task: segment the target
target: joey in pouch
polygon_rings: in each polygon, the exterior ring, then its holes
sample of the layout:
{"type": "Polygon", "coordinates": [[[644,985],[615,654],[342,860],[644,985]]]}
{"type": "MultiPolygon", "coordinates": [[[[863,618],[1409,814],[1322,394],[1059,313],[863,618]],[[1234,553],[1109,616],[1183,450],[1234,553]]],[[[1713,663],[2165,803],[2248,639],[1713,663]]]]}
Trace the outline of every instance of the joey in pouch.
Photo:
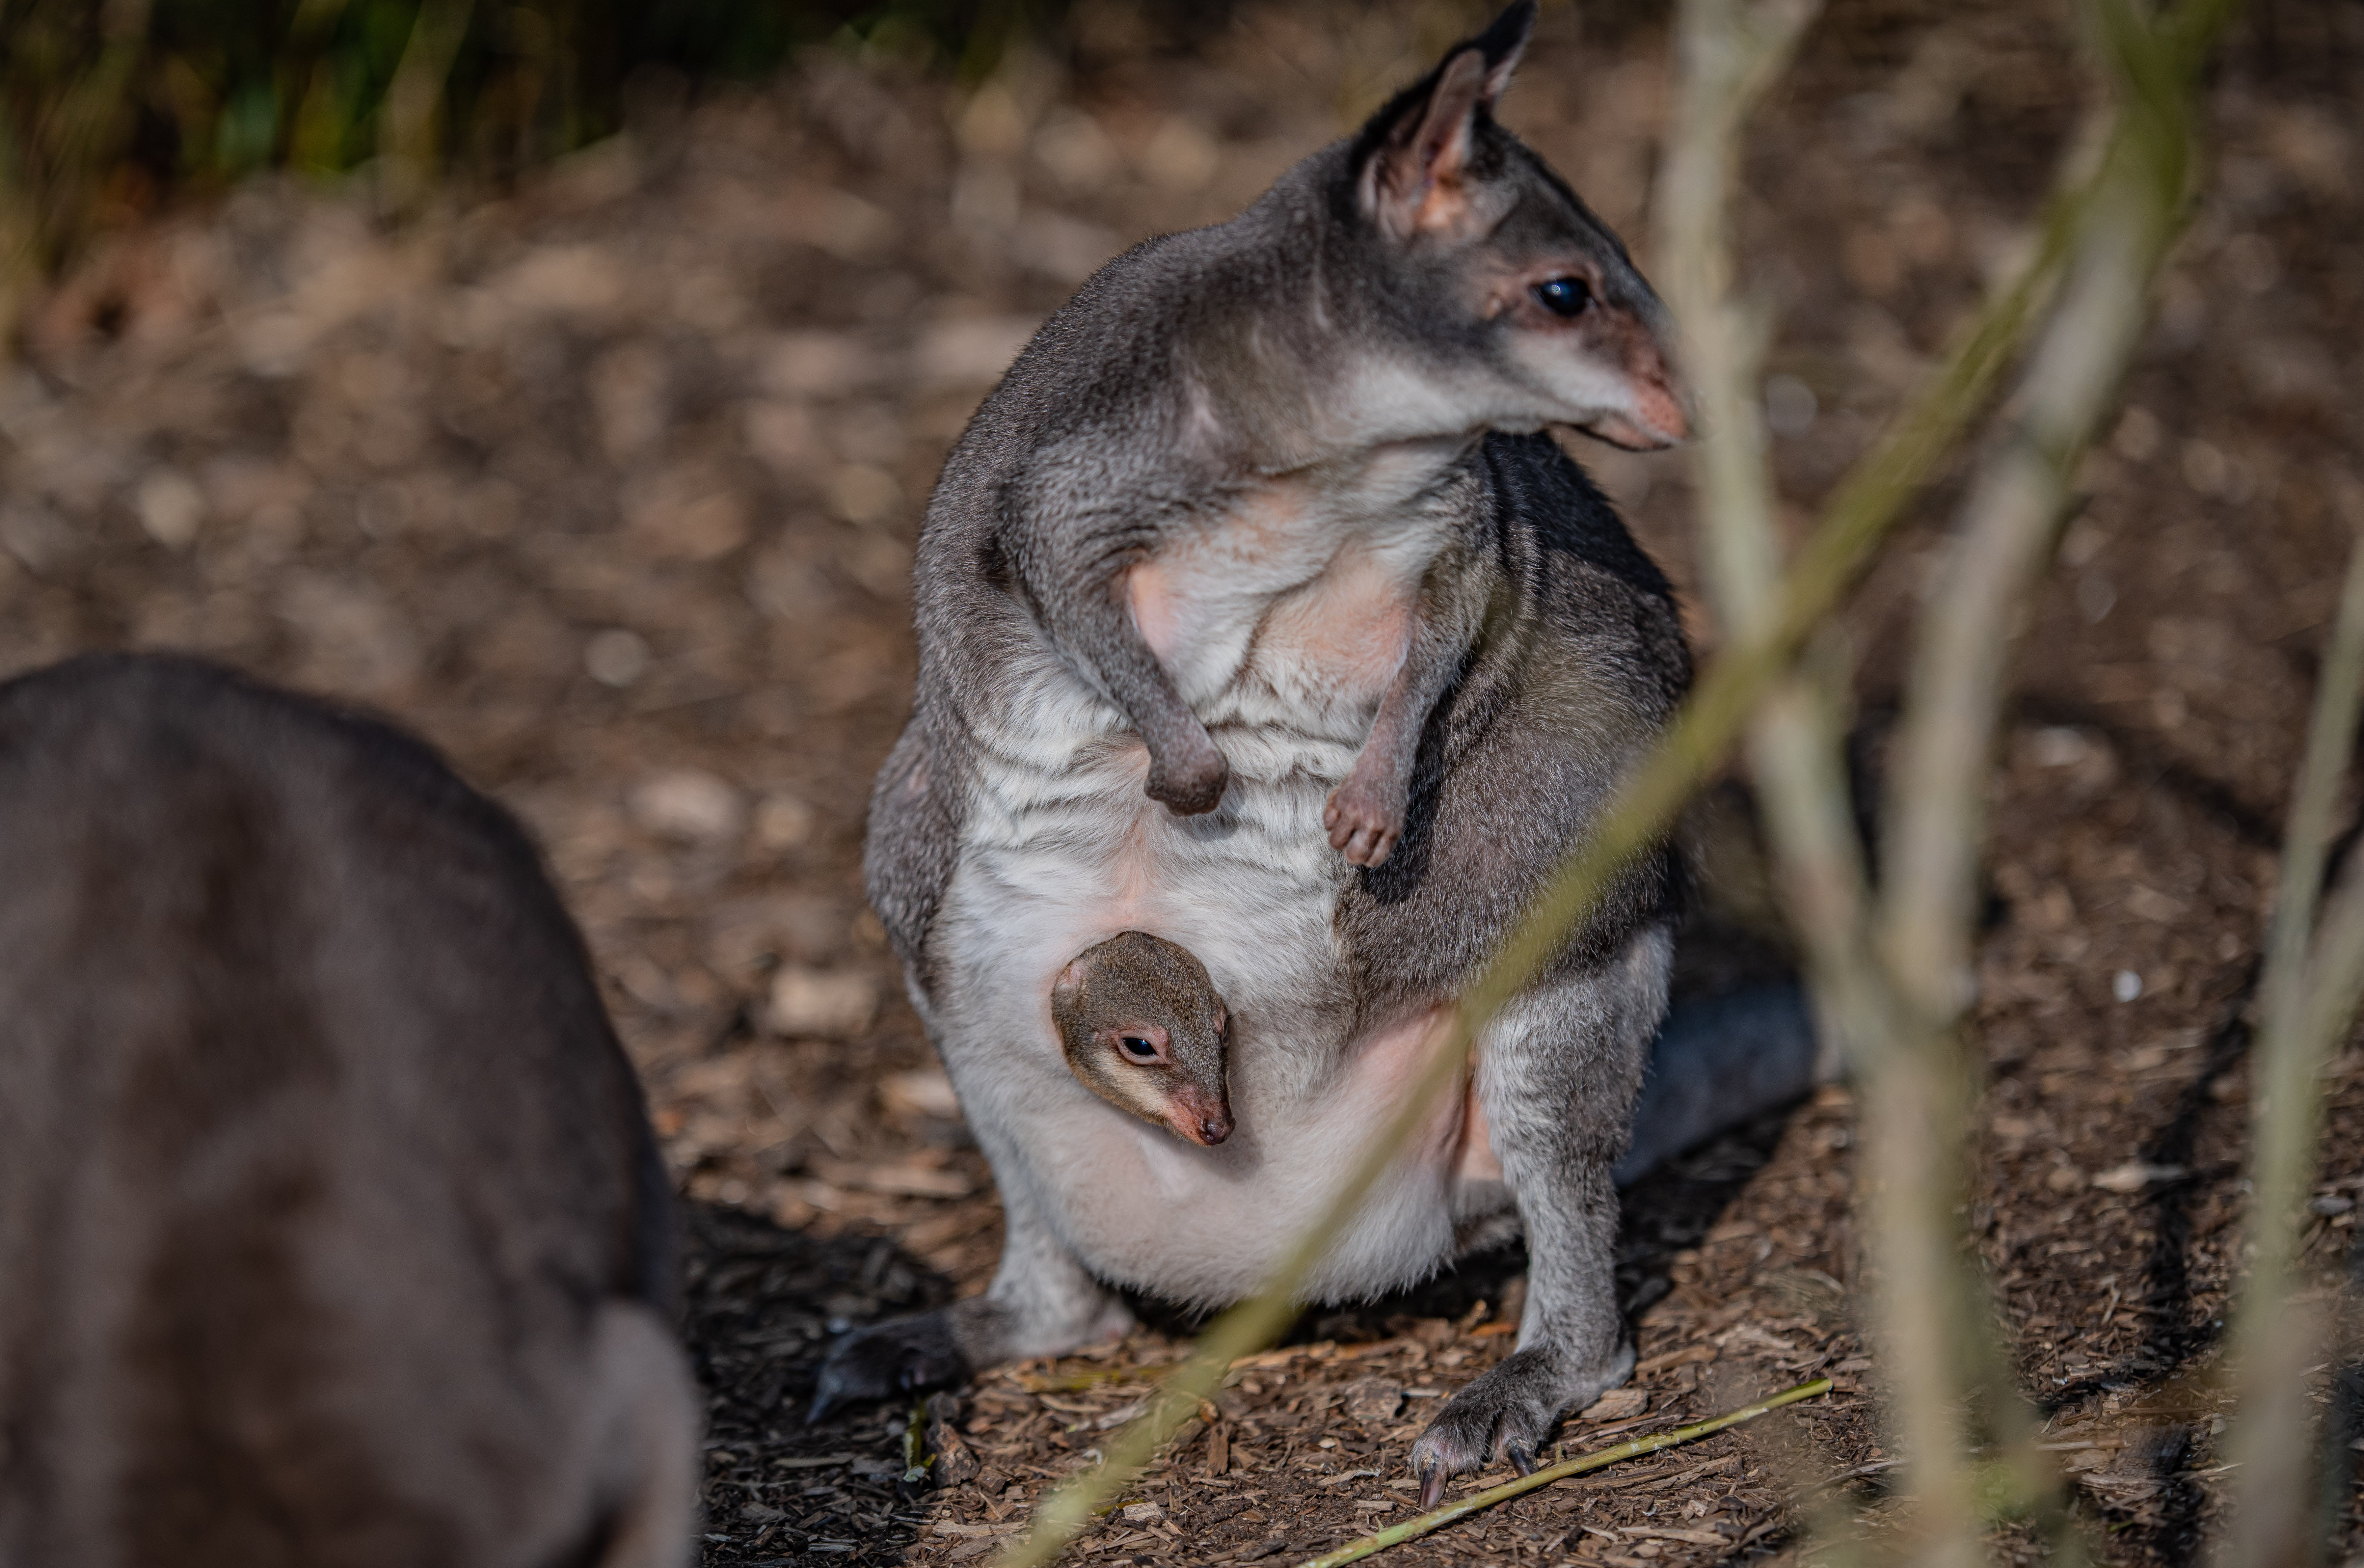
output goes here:
{"type": "MultiPolygon", "coordinates": [[[[1122,1332],[1121,1287],[1210,1307],[1255,1291],[1414,1080],[1455,1000],[1653,741],[1689,682],[1689,663],[1667,582],[1550,430],[1650,449],[1687,434],[1665,310],[1614,235],[1493,115],[1533,22],[1522,3],[1228,223],[1151,241],[1107,265],[1047,321],[968,426],[932,496],[914,568],[920,670],[911,718],[875,784],[864,860],[869,891],[1000,1190],[1008,1229],[999,1271],[984,1296],[847,1336],[822,1372],[817,1410],[1122,1332]],[[1105,1060],[1079,1069],[1056,999],[1069,962],[1122,933],[1150,933],[1192,955],[1226,1007],[1227,1138],[1188,1140],[1105,1060]]],[[[1680,868],[1664,846],[1645,854],[1478,1041],[1472,1071],[1383,1178],[1305,1286],[1311,1299],[1363,1298],[1421,1280],[1466,1249],[1524,1229],[1532,1264],[1517,1351],[1444,1405],[1411,1455],[1429,1494],[1495,1455],[1527,1463],[1560,1417],[1626,1378],[1634,1358],[1612,1291],[1617,1165],[1664,1005],[1680,868]]]]}
{"type": "Polygon", "coordinates": [[[582,942],[521,829],[421,745],[385,724],[183,660],[99,655],[0,683],[0,1566],[18,1568],[678,1568],[690,1549],[699,1418],[674,1326],[676,1284],[669,1191],[632,1071],[608,1025],[582,942]]]}
{"type": "Polygon", "coordinates": [[[1187,950],[1145,932],[1124,932],[1086,951],[1063,969],[1053,989],[1052,1011],[1069,1065],[1078,1081],[1106,1101],[1191,1142],[1212,1147],[1229,1137],[1232,1127],[1225,1080],[1229,1016],[1203,966],[1187,950]]]}

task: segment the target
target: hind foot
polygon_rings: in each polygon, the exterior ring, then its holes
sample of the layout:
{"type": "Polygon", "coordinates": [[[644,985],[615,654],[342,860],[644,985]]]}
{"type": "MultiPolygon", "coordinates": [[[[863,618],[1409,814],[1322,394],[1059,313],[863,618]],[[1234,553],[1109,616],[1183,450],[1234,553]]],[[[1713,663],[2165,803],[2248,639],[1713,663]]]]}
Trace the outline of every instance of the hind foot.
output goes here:
{"type": "Polygon", "coordinates": [[[850,1330],[836,1341],[820,1372],[808,1421],[819,1421],[835,1409],[847,1405],[885,1400],[921,1389],[964,1382],[975,1369],[962,1348],[958,1307],[950,1307],[850,1330]]]}
{"type": "Polygon", "coordinates": [[[1634,1363],[1634,1348],[1622,1343],[1605,1366],[1570,1372],[1557,1350],[1541,1346],[1520,1350],[1452,1397],[1411,1446],[1411,1468],[1421,1484],[1421,1509],[1435,1507],[1452,1476],[1477,1472],[1496,1459],[1508,1462],[1522,1474],[1531,1472],[1562,1415],[1592,1402],[1600,1393],[1627,1380],[1634,1363]]]}

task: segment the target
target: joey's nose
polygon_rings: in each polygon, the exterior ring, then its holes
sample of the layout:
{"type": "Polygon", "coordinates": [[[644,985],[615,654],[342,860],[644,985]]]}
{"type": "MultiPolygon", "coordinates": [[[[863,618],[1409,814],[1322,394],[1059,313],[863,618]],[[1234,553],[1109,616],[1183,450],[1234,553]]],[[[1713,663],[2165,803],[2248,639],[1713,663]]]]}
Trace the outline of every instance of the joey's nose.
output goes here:
{"type": "Polygon", "coordinates": [[[1234,1125],[1227,1105],[1221,1101],[1192,1093],[1176,1097],[1171,1107],[1171,1125],[1184,1137],[1201,1146],[1213,1147],[1231,1137],[1234,1125]]]}

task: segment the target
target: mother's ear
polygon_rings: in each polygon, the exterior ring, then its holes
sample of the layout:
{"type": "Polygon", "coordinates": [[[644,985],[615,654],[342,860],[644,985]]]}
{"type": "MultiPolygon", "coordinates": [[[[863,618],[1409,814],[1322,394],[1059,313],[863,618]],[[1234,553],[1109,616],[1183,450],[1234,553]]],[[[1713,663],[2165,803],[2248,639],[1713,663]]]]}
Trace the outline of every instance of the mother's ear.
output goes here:
{"type": "Polygon", "coordinates": [[[1489,106],[1507,86],[1518,62],[1531,39],[1537,15],[1536,0],[1516,0],[1470,43],[1481,52],[1486,67],[1485,100],[1489,106]]]}
{"type": "Polygon", "coordinates": [[[1358,140],[1357,196],[1364,214],[1392,238],[1403,241],[1422,234],[1458,234],[1475,216],[1467,186],[1467,166],[1478,114],[1489,109],[1508,84],[1533,28],[1534,0],[1518,0],[1478,37],[1455,47],[1431,74],[1399,95],[1366,123],[1358,140]]]}

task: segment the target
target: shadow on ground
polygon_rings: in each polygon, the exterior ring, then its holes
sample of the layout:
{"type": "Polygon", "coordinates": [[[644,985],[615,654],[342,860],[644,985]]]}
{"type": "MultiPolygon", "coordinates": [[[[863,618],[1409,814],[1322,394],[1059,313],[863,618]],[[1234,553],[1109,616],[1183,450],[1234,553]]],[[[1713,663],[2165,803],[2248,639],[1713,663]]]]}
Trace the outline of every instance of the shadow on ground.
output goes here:
{"type": "MultiPolygon", "coordinates": [[[[951,1281],[910,1257],[887,1237],[846,1232],[824,1238],[712,1204],[684,1204],[686,1333],[707,1404],[704,1562],[711,1564],[773,1563],[804,1551],[835,1552],[850,1561],[899,1561],[927,1526],[926,1481],[906,1482],[902,1446],[909,1411],[899,1405],[853,1409],[818,1424],[803,1418],[820,1366],[834,1337],[846,1327],[941,1305],[956,1294],[951,1281]]],[[[1707,1235],[1752,1175],[1771,1158],[1790,1116],[1765,1115],[1652,1173],[1628,1190],[1619,1270],[1620,1298],[1632,1315],[1665,1298],[1677,1255],[1707,1235]]],[[[1308,1311],[1281,1340],[1283,1346],[1368,1344],[1417,1333],[1424,1323],[1514,1327],[1524,1291],[1525,1250],[1516,1244],[1476,1254],[1424,1283],[1370,1302],[1308,1311]]],[[[1140,1297],[1132,1305],[1149,1333],[1181,1340],[1202,1327],[1207,1316],[1140,1297]]]]}
{"type": "Polygon", "coordinates": [[[804,1419],[818,1369],[834,1334],[853,1324],[931,1307],[952,1298],[952,1282],[912,1259],[887,1238],[853,1233],[821,1238],[718,1204],[683,1204],[686,1337],[707,1404],[706,1473],[702,1490],[708,1563],[769,1563],[789,1549],[774,1541],[791,1528],[800,1549],[877,1562],[909,1545],[925,1518],[909,1508],[913,1495],[900,1484],[899,1446],[904,1412],[858,1408],[815,1425],[804,1419]]]}

